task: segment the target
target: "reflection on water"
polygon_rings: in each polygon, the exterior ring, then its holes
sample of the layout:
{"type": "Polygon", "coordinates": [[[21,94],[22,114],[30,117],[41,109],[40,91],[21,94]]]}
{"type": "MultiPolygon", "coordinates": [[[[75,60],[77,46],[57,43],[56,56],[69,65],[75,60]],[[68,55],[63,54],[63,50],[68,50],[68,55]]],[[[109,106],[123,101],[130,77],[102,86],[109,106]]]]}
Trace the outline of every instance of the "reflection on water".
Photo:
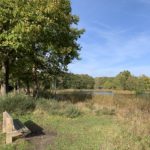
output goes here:
{"type": "Polygon", "coordinates": [[[149,93],[141,94],[133,94],[135,93],[129,94],[124,94],[117,92],[119,93],[112,92],[114,91],[108,91],[110,90],[106,91],[86,90],[82,90],[78,91],[66,91],[61,93],[61,92],[55,94],[54,97],[56,99],[59,101],[71,101],[73,103],[79,102],[83,102],[89,100],[95,99],[94,94],[98,100],[99,97],[99,100],[104,99],[108,100],[110,96],[110,100],[112,99],[120,102],[125,101],[128,99],[132,101],[133,100],[146,100],[150,101],[150,95],[149,93]]]}
{"type": "Polygon", "coordinates": [[[84,94],[87,95],[85,94],[89,95],[87,94],[96,95],[112,95],[113,97],[114,93],[111,91],[94,91],[90,90],[92,91],[89,90],[85,91],[83,90],[75,93],[82,95],[80,94],[84,94]]]}
{"type": "Polygon", "coordinates": [[[113,96],[117,95],[117,96],[121,95],[125,97],[136,98],[146,99],[150,100],[150,93],[135,94],[123,94],[115,93],[111,91],[82,91],[81,93],[80,91],[80,95],[82,93],[86,94],[99,95],[108,95],[113,96]]]}
{"type": "Polygon", "coordinates": [[[150,100],[150,93],[145,93],[137,95],[136,96],[141,99],[150,100]]]}
{"type": "Polygon", "coordinates": [[[111,91],[94,91],[93,94],[96,95],[113,95],[115,94],[111,91]]]}

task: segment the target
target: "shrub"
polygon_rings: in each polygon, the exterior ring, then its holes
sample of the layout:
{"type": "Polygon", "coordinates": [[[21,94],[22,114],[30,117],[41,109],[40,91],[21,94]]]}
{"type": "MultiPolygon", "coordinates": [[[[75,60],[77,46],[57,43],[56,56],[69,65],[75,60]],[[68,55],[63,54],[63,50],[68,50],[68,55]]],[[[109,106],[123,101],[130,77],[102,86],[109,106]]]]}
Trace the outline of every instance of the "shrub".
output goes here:
{"type": "Polygon", "coordinates": [[[79,109],[77,107],[73,106],[69,106],[66,110],[65,115],[70,118],[75,118],[81,115],[81,113],[79,109]]]}
{"type": "Polygon", "coordinates": [[[53,99],[38,99],[37,103],[37,107],[35,108],[40,109],[41,109],[49,113],[50,114],[54,115],[58,115],[62,114],[61,110],[61,106],[59,102],[53,99]]]}
{"type": "Polygon", "coordinates": [[[17,95],[13,96],[15,95],[11,96],[13,95],[7,95],[9,96],[2,97],[0,100],[0,112],[2,112],[6,111],[15,113],[19,114],[23,114],[30,111],[34,110],[35,106],[36,106],[35,101],[33,98],[23,95],[17,95]]]}
{"type": "Polygon", "coordinates": [[[144,94],[144,90],[138,89],[136,91],[135,89],[135,94],[138,95],[144,94]]]}
{"type": "Polygon", "coordinates": [[[72,104],[69,102],[64,102],[66,101],[61,102],[53,99],[45,100],[47,99],[39,99],[37,102],[37,109],[41,109],[47,112],[52,115],[56,115],[63,116],[61,115],[72,118],[78,117],[81,113],[78,108],[77,108],[72,104]]]}

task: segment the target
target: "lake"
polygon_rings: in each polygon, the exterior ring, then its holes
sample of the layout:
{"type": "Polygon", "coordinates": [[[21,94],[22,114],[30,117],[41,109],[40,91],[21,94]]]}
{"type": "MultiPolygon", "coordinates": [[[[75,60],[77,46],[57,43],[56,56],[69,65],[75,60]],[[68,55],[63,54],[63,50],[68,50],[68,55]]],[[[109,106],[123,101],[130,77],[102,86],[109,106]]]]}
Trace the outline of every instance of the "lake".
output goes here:
{"type": "Polygon", "coordinates": [[[93,94],[96,95],[113,95],[115,94],[111,91],[94,91],[93,94]]]}

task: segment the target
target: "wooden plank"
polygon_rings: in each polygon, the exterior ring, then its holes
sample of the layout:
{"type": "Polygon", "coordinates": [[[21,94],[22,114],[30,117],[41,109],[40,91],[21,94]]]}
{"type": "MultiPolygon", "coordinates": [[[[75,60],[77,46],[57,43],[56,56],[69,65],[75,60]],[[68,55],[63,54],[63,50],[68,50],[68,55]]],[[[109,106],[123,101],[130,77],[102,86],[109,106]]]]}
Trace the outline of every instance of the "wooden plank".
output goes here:
{"type": "Polygon", "coordinates": [[[14,127],[16,131],[17,129],[17,131],[22,133],[22,134],[26,135],[32,132],[20,121],[21,120],[15,119],[14,122],[14,127]]]}
{"type": "Polygon", "coordinates": [[[14,119],[5,111],[4,113],[3,111],[3,133],[6,133],[6,144],[8,144],[12,143],[13,137],[24,136],[25,136],[31,133],[31,132],[20,120],[16,119],[12,120],[14,119]]]}
{"type": "Polygon", "coordinates": [[[2,132],[5,133],[6,133],[6,114],[7,113],[3,112],[3,119],[2,132]]]}
{"type": "Polygon", "coordinates": [[[11,116],[5,111],[4,113],[3,111],[3,133],[5,133],[9,132],[13,130],[13,120],[11,116]]]}
{"type": "Polygon", "coordinates": [[[7,133],[6,134],[6,144],[11,144],[13,139],[12,138],[11,134],[7,133]]]}

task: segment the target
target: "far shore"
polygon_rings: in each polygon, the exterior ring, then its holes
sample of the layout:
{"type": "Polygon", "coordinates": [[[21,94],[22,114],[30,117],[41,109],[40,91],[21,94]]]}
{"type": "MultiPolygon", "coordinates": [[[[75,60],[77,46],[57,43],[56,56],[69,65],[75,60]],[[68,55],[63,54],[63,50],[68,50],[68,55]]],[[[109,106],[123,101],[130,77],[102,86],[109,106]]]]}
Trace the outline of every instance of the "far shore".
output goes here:
{"type": "Polygon", "coordinates": [[[108,91],[112,92],[116,94],[135,94],[135,91],[122,90],[118,90],[106,89],[58,89],[57,88],[56,93],[61,93],[76,92],[89,92],[87,91],[93,92],[97,92],[102,91],[100,92],[104,91],[104,92],[108,91]]]}

